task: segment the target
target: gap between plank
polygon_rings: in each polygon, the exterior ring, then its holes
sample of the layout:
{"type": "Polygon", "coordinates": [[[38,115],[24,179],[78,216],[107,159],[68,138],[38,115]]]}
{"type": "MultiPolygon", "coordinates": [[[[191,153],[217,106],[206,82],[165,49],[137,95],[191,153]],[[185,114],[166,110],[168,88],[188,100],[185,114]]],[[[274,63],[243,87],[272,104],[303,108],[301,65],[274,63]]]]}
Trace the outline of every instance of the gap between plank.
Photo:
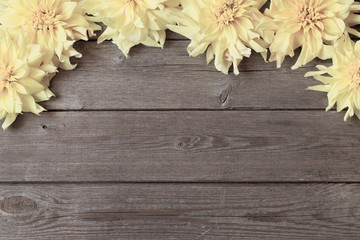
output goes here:
{"type": "MultiPolygon", "coordinates": [[[[205,109],[207,108],[201,109],[194,108],[192,109],[170,109],[163,108],[161,109],[50,109],[46,111],[49,112],[189,112],[189,111],[193,112],[197,111],[202,112],[217,112],[215,111],[224,112],[224,111],[231,112],[254,112],[258,111],[269,112],[283,112],[292,111],[290,112],[297,111],[320,111],[324,112],[326,108],[269,108],[239,108],[217,109],[205,109]]],[[[328,111],[336,111],[336,109],[332,109],[328,111]]]]}
{"type": "Polygon", "coordinates": [[[360,184],[360,181],[353,181],[355,182],[347,181],[251,181],[253,182],[245,181],[231,181],[227,182],[211,181],[198,182],[194,181],[187,181],[183,182],[179,181],[68,181],[70,182],[64,181],[0,181],[0,185],[60,185],[64,184],[69,185],[74,184],[79,185],[79,184],[83,185],[90,184],[108,184],[112,185],[123,184],[131,184],[135,185],[146,184],[157,184],[161,185],[161,184],[165,185],[169,184],[174,185],[191,185],[195,184],[204,185],[270,185],[274,184],[285,185],[311,185],[334,184],[360,184]]]}

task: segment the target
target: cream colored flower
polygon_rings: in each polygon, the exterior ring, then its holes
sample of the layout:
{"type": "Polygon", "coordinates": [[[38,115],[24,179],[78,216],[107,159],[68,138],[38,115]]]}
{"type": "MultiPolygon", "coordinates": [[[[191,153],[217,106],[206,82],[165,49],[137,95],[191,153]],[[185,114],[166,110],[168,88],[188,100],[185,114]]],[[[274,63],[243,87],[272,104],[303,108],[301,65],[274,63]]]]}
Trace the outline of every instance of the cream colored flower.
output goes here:
{"type": "Polygon", "coordinates": [[[179,5],[179,0],[102,0],[85,0],[84,5],[88,13],[96,17],[99,22],[103,22],[107,27],[103,34],[98,38],[98,43],[112,39],[114,43],[118,46],[125,56],[127,56],[131,48],[136,45],[141,44],[154,47],[163,47],[166,36],[165,30],[167,29],[166,25],[172,22],[172,15],[177,14],[179,5]]]}
{"type": "Polygon", "coordinates": [[[185,36],[191,40],[188,50],[190,56],[195,57],[207,51],[207,62],[210,63],[215,57],[215,66],[217,70],[227,74],[232,64],[233,66],[235,75],[239,74],[238,66],[242,59],[251,55],[252,49],[261,54],[266,59],[268,44],[261,38],[263,33],[256,28],[263,16],[259,10],[266,1],[246,0],[182,0],[181,4],[183,8],[182,15],[177,20],[178,26],[169,26],[170,29],[180,34],[185,36]]]}
{"type": "Polygon", "coordinates": [[[267,34],[266,38],[270,40],[273,38],[270,48],[271,56],[269,61],[276,61],[279,68],[287,55],[293,57],[295,49],[302,47],[300,55],[292,69],[296,69],[306,64],[315,58],[327,59],[331,57],[333,45],[347,31],[353,34],[360,36],[358,32],[350,27],[360,23],[360,18],[354,14],[360,9],[360,5],[352,0],[271,0],[270,9],[266,9],[264,13],[265,17],[261,21],[260,27],[267,30],[267,34]],[[273,32],[271,37],[270,30],[273,32]]]}
{"type": "Polygon", "coordinates": [[[90,22],[83,9],[79,0],[0,0],[0,4],[7,6],[0,11],[0,23],[12,31],[25,33],[26,41],[33,44],[39,44],[47,53],[51,57],[53,57],[54,63],[65,69],[72,69],[76,66],[70,63],[70,57],[81,57],[81,54],[73,48],[73,43],[78,40],[88,40],[88,33],[93,36],[93,31],[101,28],[95,24],[90,22]]]}
{"type": "Polygon", "coordinates": [[[328,97],[329,105],[326,110],[330,110],[337,103],[337,111],[339,112],[348,107],[344,120],[346,121],[347,119],[355,114],[360,118],[360,41],[356,42],[353,42],[348,35],[339,40],[336,44],[334,54],[332,59],[333,61],[333,66],[327,67],[320,65],[316,67],[320,71],[310,72],[305,75],[307,77],[313,76],[317,80],[323,83],[323,85],[314,86],[308,88],[311,90],[326,92],[328,93],[328,97]]]}
{"type": "Polygon", "coordinates": [[[18,114],[25,112],[30,112],[37,114],[46,110],[36,103],[49,100],[54,94],[47,88],[48,82],[49,74],[55,72],[56,68],[50,60],[46,64],[46,59],[41,49],[40,45],[27,45],[23,40],[23,35],[19,35],[16,40],[12,38],[3,26],[0,26],[0,119],[6,118],[2,126],[4,130],[9,127],[15,120],[18,114]]]}

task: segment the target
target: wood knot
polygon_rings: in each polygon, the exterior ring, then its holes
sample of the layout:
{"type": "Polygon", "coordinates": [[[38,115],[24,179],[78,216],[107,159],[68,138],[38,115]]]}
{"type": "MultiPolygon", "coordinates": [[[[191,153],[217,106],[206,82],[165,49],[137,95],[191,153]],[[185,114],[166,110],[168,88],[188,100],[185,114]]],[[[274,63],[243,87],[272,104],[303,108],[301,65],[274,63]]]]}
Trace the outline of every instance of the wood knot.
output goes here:
{"type": "Polygon", "coordinates": [[[0,205],[0,209],[5,212],[11,214],[18,214],[25,213],[33,211],[37,208],[37,205],[35,201],[29,198],[22,196],[13,196],[11,197],[7,197],[2,200],[0,205]]]}
{"type": "Polygon", "coordinates": [[[222,91],[221,95],[220,96],[220,101],[221,105],[223,105],[227,104],[228,100],[229,100],[229,96],[232,91],[232,87],[230,85],[229,87],[222,91]]]}
{"type": "Polygon", "coordinates": [[[201,138],[198,136],[192,136],[194,137],[188,136],[190,137],[182,137],[178,140],[177,147],[181,149],[191,149],[195,147],[200,142],[201,138]]]}

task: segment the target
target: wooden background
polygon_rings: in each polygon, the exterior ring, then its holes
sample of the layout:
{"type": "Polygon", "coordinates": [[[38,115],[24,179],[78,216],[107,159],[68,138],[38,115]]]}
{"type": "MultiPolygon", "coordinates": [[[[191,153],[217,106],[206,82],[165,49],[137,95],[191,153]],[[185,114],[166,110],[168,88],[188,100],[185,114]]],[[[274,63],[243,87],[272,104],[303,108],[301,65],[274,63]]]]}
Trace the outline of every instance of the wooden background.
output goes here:
{"type": "Polygon", "coordinates": [[[286,59],[282,69],[276,69],[275,64],[265,64],[260,56],[255,54],[241,64],[239,76],[221,74],[211,65],[205,65],[205,57],[189,58],[185,48],[190,42],[170,32],[164,50],[139,46],[132,49],[130,58],[126,59],[110,41],[98,46],[95,41],[77,43],[76,48],[84,55],[75,71],[61,71],[52,82],[52,89],[58,97],[44,105],[49,111],[38,117],[28,114],[19,117],[15,125],[0,135],[0,239],[79,239],[230,240],[234,239],[309,240],[335,240],[360,239],[360,121],[354,118],[343,123],[343,114],[323,112],[327,104],[326,94],[304,90],[307,86],[317,84],[313,80],[303,78],[304,74],[321,61],[316,61],[296,71],[289,70],[295,59],[286,59]]]}

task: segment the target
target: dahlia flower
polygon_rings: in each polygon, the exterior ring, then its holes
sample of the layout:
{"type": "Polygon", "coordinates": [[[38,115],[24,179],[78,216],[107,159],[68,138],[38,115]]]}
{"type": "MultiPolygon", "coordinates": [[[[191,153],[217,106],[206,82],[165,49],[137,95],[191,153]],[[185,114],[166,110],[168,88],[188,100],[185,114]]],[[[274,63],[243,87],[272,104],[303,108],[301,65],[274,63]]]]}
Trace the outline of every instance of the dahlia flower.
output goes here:
{"type": "Polygon", "coordinates": [[[256,28],[263,16],[259,10],[267,0],[181,0],[181,5],[183,8],[181,16],[177,18],[177,25],[169,26],[170,29],[190,39],[191,43],[188,47],[188,51],[189,55],[195,57],[207,51],[206,59],[209,64],[215,57],[215,65],[216,69],[228,75],[229,68],[233,65],[234,73],[239,74],[238,66],[244,57],[250,57],[252,49],[261,54],[266,59],[268,44],[262,38],[262,32],[256,28]]]}
{"type": "Polygon", "coordinates": [[[56,67],[51,62],[45,63],[44,53],[42,51],[40,45],[36,45],[32,44],[28,45],[23,41],[23,36],[19,35],[16,40],[11,37],[8,31],[2,26],[0,28],[0,112],[0,119],[6,118],[1,128],[5,129],[11,125],[15,120],[18,114],[25,112],[30,112],[37,114],[46,110],[36,103],[48,100],[54,95],[48,88],[48,74],[56,71],[56,67]]]}
{"type": "Polygon", "coordinates": [[[70,63],[70,57],[81,57],[81,54],[73,48],[73,43],[78,40],[88,40],[88,35],[94,35],[93,30],[99,30],[101,27],[91,22],[89,17],[85,14],[84,10],[81,6],[80,0],[0,0],[0,5],[5,5],[5,8],[0,8],[0,23],[9,29],[9,31],[24,32],[24,36],[29,43],[34,44],[39,44],[53,60],[55,64],[64,69],[72,69],[76,66],[70,63]]]}
{"type": "Polygon", "coordinates": [[[357,31],[350,27],[360,23],[360,18],[353,14],[360,10],[360,5],[352,0],[272,0],[270,8],[265,10],[263,18],[259,27],[265,29],[272,30],[272,37],[269,30],[266,37],[273,40],[270,46],[271,57],[270,55],[270,61],[277,61],[277,67],[280,67],[286,55],[293,57],[295,49],[302,47],[301,53],[292,69],[296,69],[306,64],[315,58],[327,59],[331,58],[333,44],[347,32],[359,35],[357,31]]]}
{"type": "Polygon", "coordinates": [[[317,80],[324,84],[310,87],[307,89],[312,90],[319,91],[328,93],[328,100],[329,104],[326,110],[330,110],[337,103],[337,111],[339,112],[348,107],[344,120],[346,121],[347,119],[355,114],[360,118],[360,41],[354,43],[347,34],[346,36],[340,39],[335,47],[334,54],[332,60],[334,65],[327,67],[321,65],[317,66],[319,71],[309,72],[304,76],[308,77],[312,76],[317,80]]]}
{"type": "Polygon", "coordinates": [[[111,39],[119,48],[123,52],[126,57],[131,49],[134,45],[142,44],[153,47],[163,47],[166,36],[165,30],[167,24],[172,23],[172,15],[179,13],[179,0],[127,0],[123,1],[115,0],[85,0],[84,5],[88,13],[94,16],[98,22],[103,22],[107,27],[103,34],[98,39],[98,43],[111,39]]]}

